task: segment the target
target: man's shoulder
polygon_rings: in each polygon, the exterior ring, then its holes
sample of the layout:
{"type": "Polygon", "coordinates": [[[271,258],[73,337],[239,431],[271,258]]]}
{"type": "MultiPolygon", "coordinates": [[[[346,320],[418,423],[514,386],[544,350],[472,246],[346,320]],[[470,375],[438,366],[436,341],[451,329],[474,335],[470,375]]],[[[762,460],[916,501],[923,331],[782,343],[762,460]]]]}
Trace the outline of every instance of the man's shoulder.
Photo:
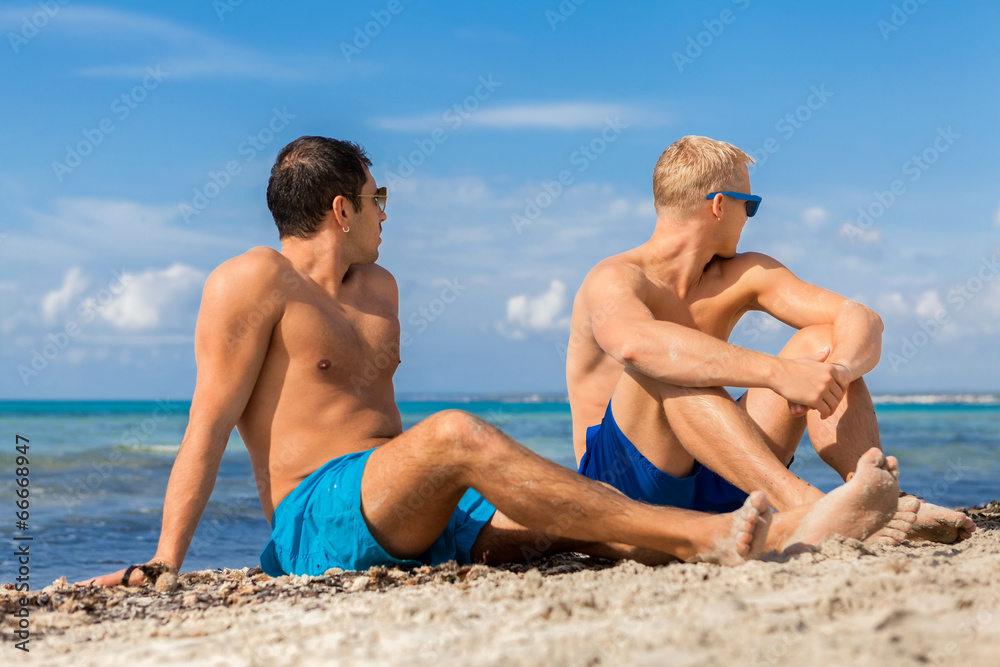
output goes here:
{"type": "Polygon", "coordinates": [[[356,271],[359,276],[364,276],[366,280],[382,284],[387,284],[396,285],[396,281],[393,275],[386,268],[374,263],[369,264],[352,266],[352,271],[356,271]]]}
{"type": "Polygon", "coordinates": [[[760,252],[745,252],[743,253],[737,253],[733,258],[728,261],[733,263],[734,266],[738,266],[747,269],[756,267],[767,268],[773,268],[784,267],[779,261],[770,256],[760,252]]]}
{"type": "Polygon", "coordinates": [[[646,274],[642,265],[633,257],[627,253],[622,253],[607,258],[597,263],[586,276],[585,283],[595,283],[604,284],[609,281],[616,282],[625,282],[632,283],[646,280],[646,274]]]}
{"type": "Polygon", "coordinates": [[[765,254],[758,252],[745,252],[736,254],[730,258],[714,257],[713,262],[726,280],[735,280],[744,278],[761,276],[774,269],[785,269],[784,265],[775,259],[765,254]]]}
{"type": "Polygon", "coordinates": [[[574,305],[574,310],[579,307],[586,309],[603,308],[609,303],[619,303],[624,299],[636,298],[645,299],[650,282],[642,266],[625,252],[602,260],[590,270],[584,279],[579,292],[579,296],[574,305]]]}
{"type": "Polygon", "coordinates": [[[361,279],[363,291],[371,297],[385,303],[388,308],[395,309],[398,304],[398,285],[393,275],[386,268],[373,264],[355,265],[351,267],[351,271],[356,277],[361,279]]]}
{"type": "Polygon", "coordinates": [[[290,270],[294,270],[289,261],[279,252],[270,247],[262,246],[253,248],[242,254],[232,258],[222,263],[212,272],[212,276],[234,279],[248,280],[255,283],[266,282],[290,270]]]}
{"type": "Polygon", "coordinates": [[[220,264],[210,275],[206,284],[206,291],[213,289],[226,291],[235,290],[251,294],[297,286],[301,280],[300,275],[286,258],[273,248],[265,247],[255,247],[220,264]]]}

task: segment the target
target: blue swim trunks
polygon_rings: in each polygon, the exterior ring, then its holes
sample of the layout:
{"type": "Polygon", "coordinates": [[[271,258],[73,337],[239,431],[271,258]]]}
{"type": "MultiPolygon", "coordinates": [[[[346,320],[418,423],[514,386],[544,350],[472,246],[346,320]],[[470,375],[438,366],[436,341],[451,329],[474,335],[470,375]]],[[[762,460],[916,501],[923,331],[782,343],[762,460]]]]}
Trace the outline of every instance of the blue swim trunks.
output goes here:
{"type": "Polygon", "coordinates": [[[261,568],[267,574],[274,577],[286,574],[319,575],[336,566],[346,570],[364,571],[373,566],[404,566],[435,565],[454,560],[464,565],[471,562],[470,551],[481,530],[494,514],[495,508],[477,492],[470,489],[465,493],[445,530],[424,554],[416,560],[399,559],[388,554],[371,535],[361,511],[361,481],[364,468],[374,449],[342,456],[330,461],[306,478],[282,501],[274,512],[271,539],[260,556],[261,568]]]}
{"type": "Polygon", "coordinates": [[[581,460],[578,472],[587,477],[610,484],[631,498],[652,504],[663,505],[714,513],[731,512],[742,506],[749,495],[697,461],[691,474],[682,478],[674,477],[660,470],[641,454],[622,432],[615,421],[610,402],[601,424],[587,428],[586,436],[586,451],[581,460]]]}

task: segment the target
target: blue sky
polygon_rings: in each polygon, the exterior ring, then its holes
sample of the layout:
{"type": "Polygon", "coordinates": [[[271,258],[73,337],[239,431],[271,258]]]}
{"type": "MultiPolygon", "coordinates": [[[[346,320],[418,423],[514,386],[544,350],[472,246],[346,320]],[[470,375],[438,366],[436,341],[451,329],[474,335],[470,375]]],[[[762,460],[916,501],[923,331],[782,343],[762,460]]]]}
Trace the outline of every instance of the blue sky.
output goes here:
{"type": "MultiPolygon", "coordinates": [[[[589,268],[603,257],[642,243],[653,229],[651,171],[660,151],[682,135],[700,134],[732,142],[759,158],[751,182],[765,202],[744,233],[741,249],[771,253],[804,279],[865,302],[886,320],[883,362],[869,377],[875,392],[1000,391],[995,343],[1000,327],[1000,190],[997,186],[998,6],[988,2],[765,2],[752,0],[626,5],[595,1],[482,3],[396,1],[270,4],[249,2],[102,3],[50,0],[0,8],[5,103],[0,108],[0,398],[190,398],[194,383],[193,333],[203,280],[217,264],[256,245],[279,246],[264,196],[268,171],[280,146],[303,134],[358,140],[374,159],[373,175],[391,190],[380,260],[399,280],[401,324],[410,335],[396,379],[399,393],[564,392],[563,355],[572,298],[589,268]]],[[[751,316],[737,327],[733,342],[775,353],[789,332],[765,316],[751,316]]]]}

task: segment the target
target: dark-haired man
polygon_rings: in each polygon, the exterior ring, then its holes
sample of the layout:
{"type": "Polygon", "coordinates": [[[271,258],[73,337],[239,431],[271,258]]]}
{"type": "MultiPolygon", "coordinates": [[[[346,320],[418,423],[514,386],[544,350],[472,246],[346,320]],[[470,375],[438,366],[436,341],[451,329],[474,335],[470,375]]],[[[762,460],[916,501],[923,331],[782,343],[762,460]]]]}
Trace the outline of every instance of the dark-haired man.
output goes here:
{"type": "MultiPolygon", "coordinates": [[[[772,515],[757,493],[732,515],[712,515],[642,504],[528,451],[490,425],[460,410],[440,412],[404,432],[391,380],[399,359],[398,291],[393,276],[376,264],[387,195],[369,172],[370,161],[356,144],[319,137],[300,137],[278,153],[266,195],[281,238],[281,252],[258,247],[217,267],[206,283],[196,333],[197,380],[188,425],[167,488],[159,547],[148,567],[135,566],[91,581],[95,583],[139,582],[156,567],[179,569],[213,486],[228,437],[235,425],[249,450],[263,510],[272,525],[272,538],[260,558],[266,573],[320,574],[329,568],[364,569],[374,565],[513,560],[528,554],[570,548],[613,557],[628,556],[659,563],[675,558],[737,564],[760,553],[772,515]],[[375,379],[363,373],[378,355],[393,357],[375,379]]],[[[858,467],[859,478],[882,498],[882,510],[850,515],[874,529],[885,523],[896,493],[895,461],[874,457],[858,467]]],[[[802,520],[801,542],[810,543],[817,525],[854,502],[856,494],[850,489],[802,520]]]]}

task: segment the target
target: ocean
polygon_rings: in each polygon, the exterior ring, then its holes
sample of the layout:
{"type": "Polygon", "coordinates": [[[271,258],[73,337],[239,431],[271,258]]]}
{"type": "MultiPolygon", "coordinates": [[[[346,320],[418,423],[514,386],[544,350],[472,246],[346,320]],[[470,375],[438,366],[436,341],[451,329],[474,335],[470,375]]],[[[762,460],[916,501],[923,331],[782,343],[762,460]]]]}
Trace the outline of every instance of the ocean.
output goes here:
{"type": "MultiPolygon", "coordinates": [[[[62,575],[74,582],[148,560],[155,552],[167,479],[187,423],[189,403],[132,401],[72,402],[0,401],[0,544],[0,583],[15,581],[20,566],[15,551],[29,544],[31,590],[41,589],[62,575]],[[29,502],[27,530],[16,530],[19,468],[18,435],[27,440],[29,502]]],[[[877,396],[876,407],[884,450],[900,459],[902,488],[935,503],[955,507],[982,504],[1000,496],[1000,395],[877,396]]],[[[223,459],[218,479],[182,570],[254,567],[270,533],[259,503],[248,456],[235,430],[223,459]]],[[[496,399],[411,400],[399,402],[405,429],[439,410],[458,407],[491,421],[533,451],[574,468],[569,405],[564,401],[534,396],[496,399]]],[[[841,482],[804,441],[791,470],[826,492],[841,482]]]]}

